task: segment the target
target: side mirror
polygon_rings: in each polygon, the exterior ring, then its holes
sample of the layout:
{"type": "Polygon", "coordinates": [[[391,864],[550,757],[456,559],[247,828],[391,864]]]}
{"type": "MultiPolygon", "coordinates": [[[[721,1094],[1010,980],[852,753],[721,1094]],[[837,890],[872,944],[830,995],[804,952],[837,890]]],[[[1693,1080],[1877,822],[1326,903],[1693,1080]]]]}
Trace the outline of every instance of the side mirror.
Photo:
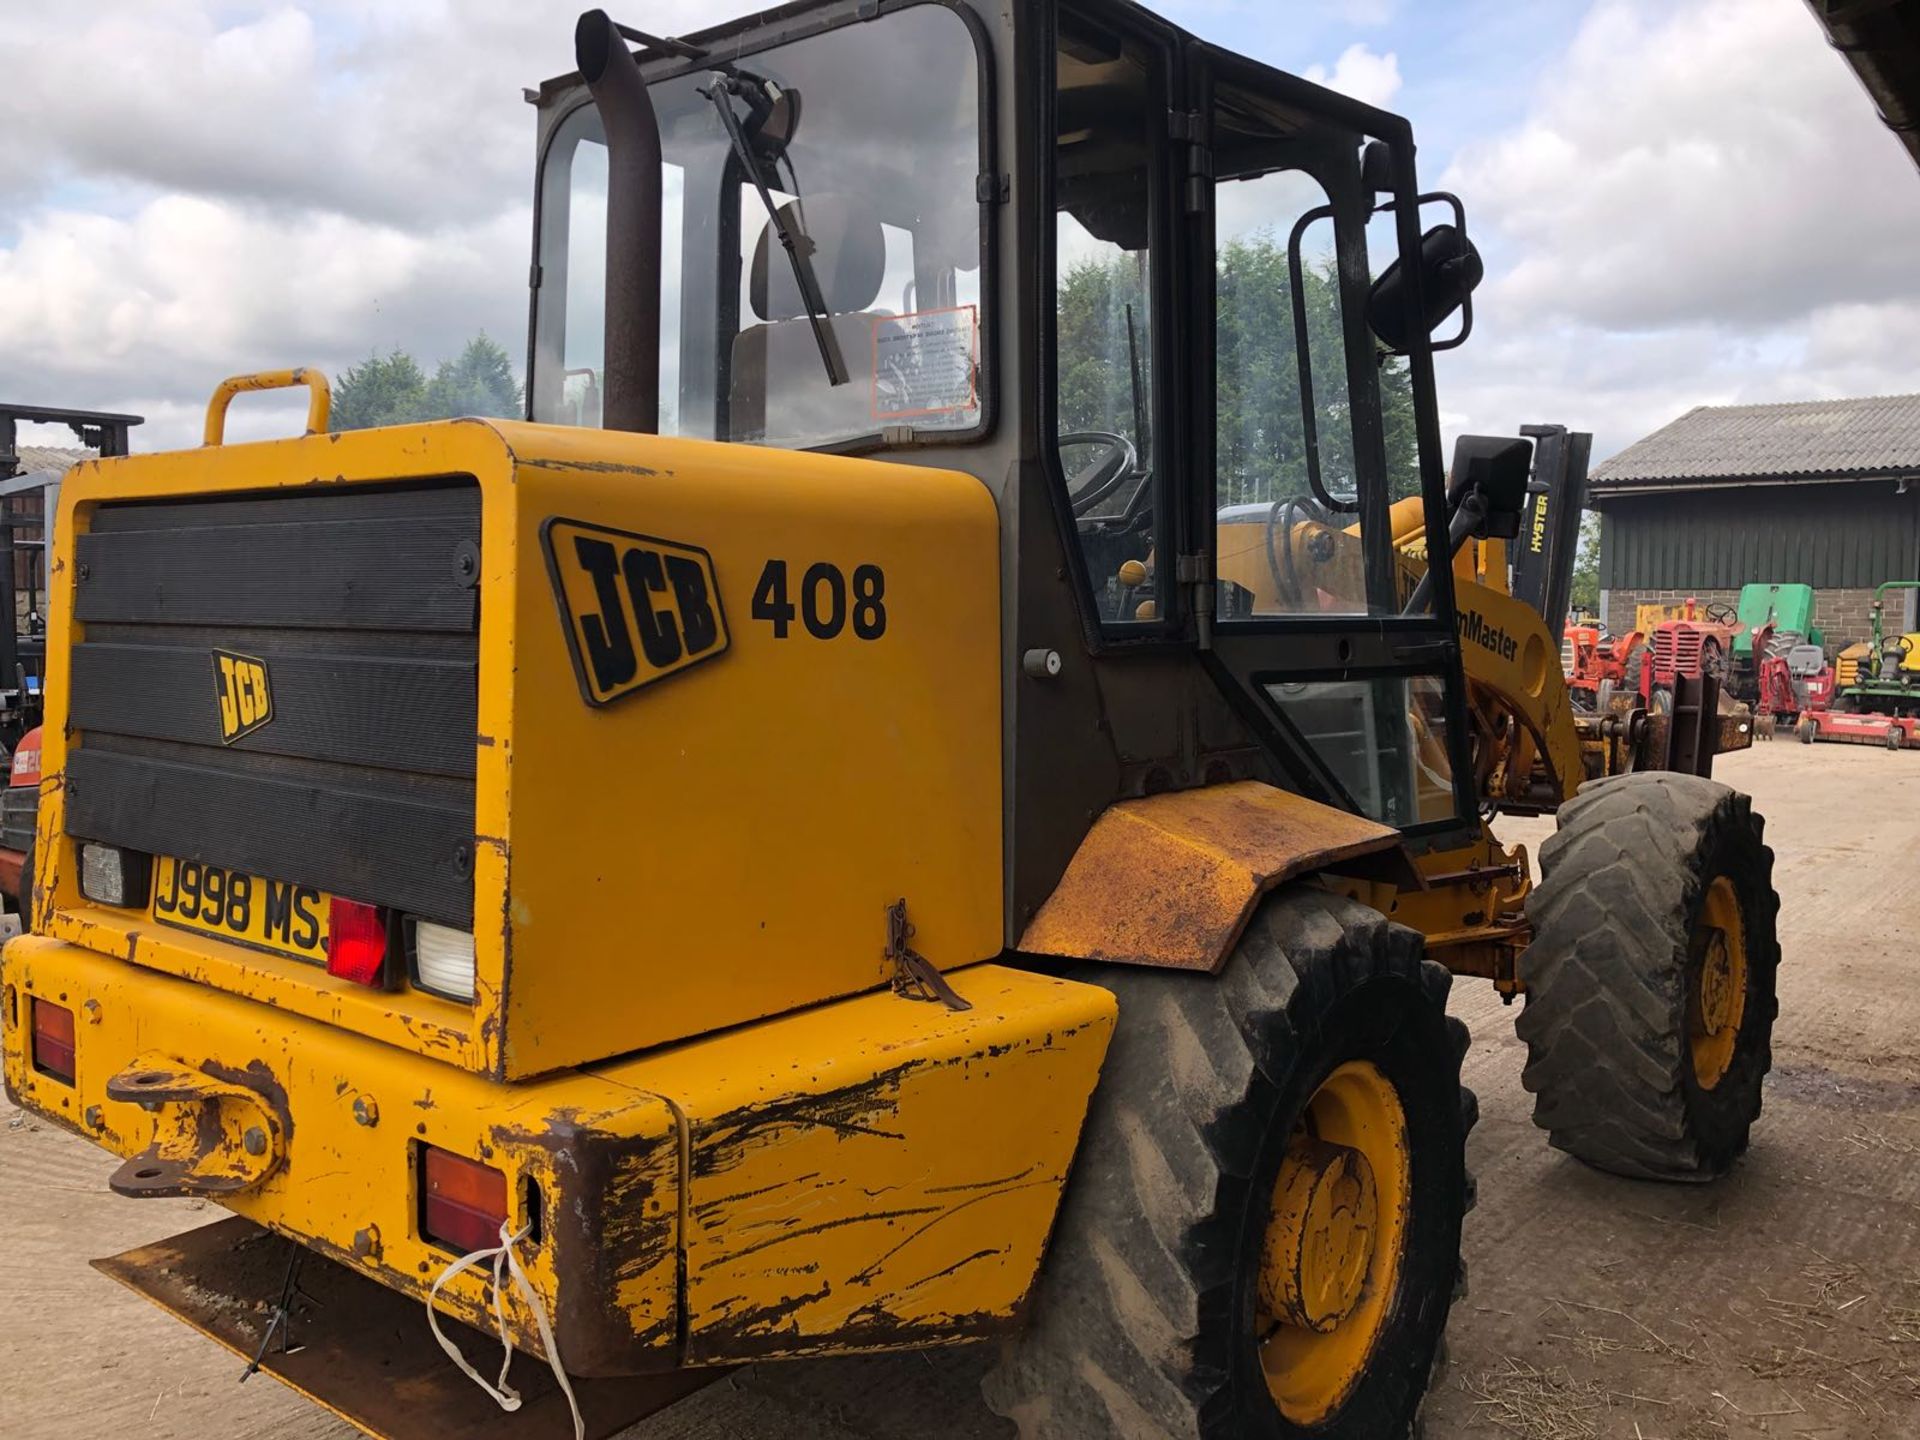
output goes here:
{"type": "MultiPolygon", "coordinates": [[[[1457,439],[1447,486],[1447,500],[1450,513],[1445,556],[1454,557],[1469,538],[1512,538],[1518,535],[1532,467],[1532,444],[1523,438],[1463,435],[1457,439]]],[[[1435,571],[1440,567],[1430,549],[1427,573],[1420,578],[1403,613],[1409,615],[1425,614],[1431,604],[1435,571]]]]}
{"type": "Polygon", "coordinates": [[[1457,439],[1447,489],[1450,507],[1458,511],[1470,508],[1474,512],[1469,533],[1479,538],[1514,538],[1519,532],[1532,469],[1532,445],[1523,438],[1462,435],[1457,439]],[[1475,503],[1465,505],[1470,495],[1475,503]]]}
{"type": "MultiPolygon", "coordinates": [[[[1484,277],[1484,265],[1478,251],[1461,226],[1443,223],[1428,230],[1421,239],[1419,255],[1423,309],[1421,320],[1430,336],[1453,314],[1468,305],[1470,296],[1484,277]]],[[[1404,354],[1409,349],[1412,335],[1408,321],[1407,277],[1401,260],[1397,259],[1377,279],[1371,289],[1367,307],[1368,322],[1377,337],[1394,353],[1404,354]]],[[[1465,338],[1465,330],[1450,346],[1465,338]]]]}

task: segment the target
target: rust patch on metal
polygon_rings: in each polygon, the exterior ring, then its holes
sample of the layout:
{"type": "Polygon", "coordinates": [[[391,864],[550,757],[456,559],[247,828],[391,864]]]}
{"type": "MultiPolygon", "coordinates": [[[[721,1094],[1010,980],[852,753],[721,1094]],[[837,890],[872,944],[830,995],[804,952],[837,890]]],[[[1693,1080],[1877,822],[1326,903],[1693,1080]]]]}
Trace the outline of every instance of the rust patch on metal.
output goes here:
{"type": "Polygon", "coordinates": [[[557,1339],[571,1369],[585,1375],[608,1375],[663,1368],[674,1358],[668,1348],[677,1337],[679,1315],[678,1285],[670,1287],[663,1314],[639,1317],[621,1308],[621,1288],[639,1282],[663,1265],[677,1266],[679,1258],[679,1146],[677,1133],[658,1137],[615,1137],[562,1111],[541,1131],[500,1128],[492,1132],[496,1146],[519,1153],[524,1166],[528,1149],[546,1156],[540,1179],[557,1293],[599,1300],[563,1307],[555,1316],[557,1339]]]}
{"type": "Polygon", "coordinates": [[[1135,965],[1215,971],[1222,966],[1261,895],[1291,878],[1400,847],[1395,829],[1253,780],[1122,801],[1103,812],[1085,838],[1061,881],[1022,935],[1018,949],[1030,953],[1135,965]]]}
{"type": "Polygon", "coordinates": [[[899,1089],[904,1076],[925,1062],[916,1061],[875,1075],[852,1086],[822,1094],[795,1095],[726,1112],[702,1126],[691,1156],[691,1175],[696,1181],[735,1169],[755,1149],[781,1143],[783,1131],[826,1128],[844,1137],[858,1135],[898,1141],[906,1136],[893,1126],[899,1111],[899,1089]]]}
{"type": "Polygon", "coordinates": [[[520,467],[572,472],[654,477],[662,473],[654,468],[636,464],[602,460],[567,460],[537,457],[519,458],[516,463],[520,467]]]}
{"type": "Polygon", "coordinates": [[[1018,1317],[980,1313],[901,1321],[877,1302],[856,1312],[848,1324],[829,1333],[802,1334],[794,1312],[825,1297],[823,1293],[798,1297],[793,1302],[753,1310],[714,1323],[701,1334],[702,1350],[744,1360],[766,1357],[792,1357],[909,1348],[960,1343],[1007,1333],[1018,1324],[1018,1317]]]}

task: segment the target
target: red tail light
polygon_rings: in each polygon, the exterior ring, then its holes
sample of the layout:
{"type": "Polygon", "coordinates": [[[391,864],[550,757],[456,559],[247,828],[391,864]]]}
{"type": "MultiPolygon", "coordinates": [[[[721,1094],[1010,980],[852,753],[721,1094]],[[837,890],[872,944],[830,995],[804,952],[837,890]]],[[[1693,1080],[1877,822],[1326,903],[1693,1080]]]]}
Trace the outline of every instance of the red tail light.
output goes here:
{"type": "Polygon", "coordinates": [[[75,1017],[70,1009],[34,997],[31,1003],[32,1058],[35,1069],[70,1085],[75,1082],[75,1017]]]}
{"type": "Polygon", "coordinates": [[[500,1170],[436,1147],[421,1146],[422,1238],[464,1253],[496,1247],[500,1242],[500,1231],[507,1218],[507,1181],[500,1170]]]}
{"type": "Polygon", "coordinates": [[[335,897],[330,901],[327,973],[363,986],[380,987],[385,984],[388,930],[385,913],[378,907],[335,897]]]}

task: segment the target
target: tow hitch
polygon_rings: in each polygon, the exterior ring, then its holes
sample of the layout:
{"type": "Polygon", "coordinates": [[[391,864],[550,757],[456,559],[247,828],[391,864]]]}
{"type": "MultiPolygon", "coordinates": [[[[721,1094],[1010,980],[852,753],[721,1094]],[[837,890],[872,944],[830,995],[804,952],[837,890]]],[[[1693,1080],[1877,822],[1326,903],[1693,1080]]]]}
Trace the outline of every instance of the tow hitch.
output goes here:
{"type": "Polygon", "coordinates": [[[268,1179],[284,1161],[289,1125],[281,1108],[253,1085],[192,1070],[167,1056],[143,1055],[107,1083],[108,1099],[137,1105],[154,1115],[154,1138],[145,1151],[125,1161],[108,1179],[112,1191],[133,1198],[191,1197],[217,1199],[251,1189],[268,1179]]]}

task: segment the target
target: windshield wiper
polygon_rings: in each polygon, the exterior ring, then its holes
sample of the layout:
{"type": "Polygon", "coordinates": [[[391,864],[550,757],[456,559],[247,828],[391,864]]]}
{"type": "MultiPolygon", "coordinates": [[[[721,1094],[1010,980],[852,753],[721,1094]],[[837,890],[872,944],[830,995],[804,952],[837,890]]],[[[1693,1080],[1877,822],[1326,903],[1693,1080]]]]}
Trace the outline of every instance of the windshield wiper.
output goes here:
{"type": "Polygon", "coordinates": [[[751,87],[761,87],[763,103],[768,82],[715,73],[712,86],[697,92],[712,102],[719,114],[734,156],[759,195],[774,234],[785,251],[831,386],[847,384],[849,377],[835,337],[828,322],[829,314],[809,257],[801,251],[795,235],[771,193],[771,188],[760,158],[734,110],[729,97],[739,93],[751,107],[756,103],[751,87]]]}

